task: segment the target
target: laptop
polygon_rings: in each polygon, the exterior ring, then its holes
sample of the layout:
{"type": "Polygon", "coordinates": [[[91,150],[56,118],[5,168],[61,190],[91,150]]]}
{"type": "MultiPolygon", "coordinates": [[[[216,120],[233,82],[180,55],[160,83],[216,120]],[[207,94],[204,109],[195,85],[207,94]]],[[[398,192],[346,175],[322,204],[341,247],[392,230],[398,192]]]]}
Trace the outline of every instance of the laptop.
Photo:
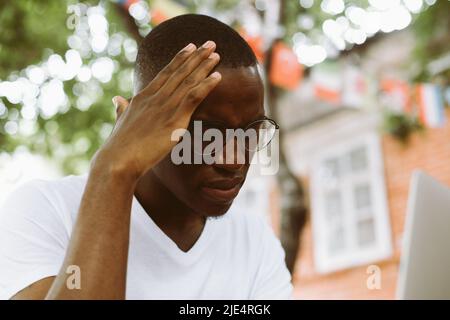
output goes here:
{"type": "Polygon", "coordinates": [[[409,195],[402,251],[397,289],[397,299],[450,299],[450,189],[421,171],[415,171],[412,176],[409,195]]]}

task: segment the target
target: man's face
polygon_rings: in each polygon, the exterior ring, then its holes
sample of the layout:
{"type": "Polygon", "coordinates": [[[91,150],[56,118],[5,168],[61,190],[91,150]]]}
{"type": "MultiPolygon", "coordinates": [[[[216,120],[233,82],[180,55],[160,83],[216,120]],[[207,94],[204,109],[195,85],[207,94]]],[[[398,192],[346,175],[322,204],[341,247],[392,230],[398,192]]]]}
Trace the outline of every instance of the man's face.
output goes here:
{"type": "MultiPolygon", "coordinates": [[[[226,154],[226,149],[219,154],[223,157],[230,157],[235,158],[232,164],[223,161],[209,165],[205,164],[184,164],[176,165],[172,162],[170,153],[159,164],[152,169],[163,185],[181,201],[196,212],[206,216],[219,216],[225,214],[244,182],[249,166],[249,159],[243,164],[239,164],[237,160],[238,148],[235,148],[234,155],[226,154]]],[[[264,117],[264,108],[263,104],[264,94],[262,81],[255,67],[242,67],[238,68],[219,68],[223,78],[218,85],[198,107],[191,119],[224,124],[228,128],[244,128],[249,124],[264,117]]]]}

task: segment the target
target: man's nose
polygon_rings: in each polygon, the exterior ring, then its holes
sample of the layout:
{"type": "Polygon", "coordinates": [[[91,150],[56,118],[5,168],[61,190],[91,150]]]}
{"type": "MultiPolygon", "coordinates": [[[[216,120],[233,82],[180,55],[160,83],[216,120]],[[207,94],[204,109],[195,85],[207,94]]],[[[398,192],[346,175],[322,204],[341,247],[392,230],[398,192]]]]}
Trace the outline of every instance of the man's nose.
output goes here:
{"type": "Polygon", "coordinates": [[[236,171],[242,168],[248,161],[248,156],[245,147],[239,144],[236,138],[227,142],[222,149],[218,151],[215,158],[216,160],[214,165],[220,168],[230,171],[236,171]]]}

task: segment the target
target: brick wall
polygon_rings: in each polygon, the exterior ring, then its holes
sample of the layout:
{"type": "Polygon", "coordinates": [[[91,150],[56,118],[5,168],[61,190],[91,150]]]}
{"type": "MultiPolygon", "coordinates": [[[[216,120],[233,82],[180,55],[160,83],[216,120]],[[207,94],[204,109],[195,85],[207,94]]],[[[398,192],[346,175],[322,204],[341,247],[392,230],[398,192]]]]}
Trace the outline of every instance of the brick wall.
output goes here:
{"type": "MultiPolygon", "coordinates": [[[[446,110],[447,124],[444,128],[427,129],[423,132],[414,134],[407,145],[403,145],[388,135],[382,136],[382,142],[385,172],[385,177],[392,234],[394,254],[389,260],[373,262],[379,266],[382,272],[381,290],[367,290],[366,282],[368,275],[366,271],[367,266],[363,266],[344,270],[324,275],[316,272],[314,268],[313,255],[313,242],[310,222],[306,225],[302,238],[301,253],[293,277],[295,289],[294,296],[299,299],[391,299],[395,298],[395,294],[400,253],[400,246],[403,230],[410,178],[414,169],[421,169],[445,184],[450,185],[450,110],[446,110]]],[[[274,225],[278,225],[276,193],[274,191],[272,206],[274,216],[272,220],[274,225]]]]}

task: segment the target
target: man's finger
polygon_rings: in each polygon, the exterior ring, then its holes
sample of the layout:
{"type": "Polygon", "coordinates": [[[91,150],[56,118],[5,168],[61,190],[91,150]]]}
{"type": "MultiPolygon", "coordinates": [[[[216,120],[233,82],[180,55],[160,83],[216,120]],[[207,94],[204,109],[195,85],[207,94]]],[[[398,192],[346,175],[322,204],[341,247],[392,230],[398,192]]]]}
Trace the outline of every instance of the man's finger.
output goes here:
{"type": "Polygon", "coordinates": [[[129,101],[126,99],[120,96],[114,96],[112,100],[114,105],[116,109],[116,114],[118,119],[122,113],[123,113],[128,106],[129,105],[129,101]]]}
{"type": "Polygon", "coordinates": [[[206,97],[217,85],[220,81],[222,77],[220,73],[216,71],[202,81],[195,87],[190,90],[185,96],[182,101],[180,106],[175,112],[175,116],[178,117],[188,116],[190,118],[193,113],[198,106],[206,97]]]}
{"type": "Polygon", "coordinates": [[[178,87],[173,93],[170,98],[170,105],[174,105],[177,106],[188,92],[202,81],[204,80],[217,64],[220,60],[220,56],[215,52],[212,52],[209,57],[200,64],[178,87]]]}
{"type": "Polygon", "coordinates": [[[216,44],[212,41],[207,41],[199,48],[175,71],[161,88],[158,93],[158,94],[166,97],[170,96],[185,79],[187,77],[213,52],[216,46],[216,44]]]}
{"type": "Polygon", "coordinates": [[[164,67],[156,76],[141,92],[145,94],[152,94],[159,90],[176,70],[187,60],[196,49],[196,45],[189,43],[188,45],[179,51],[171,61],[171,62],[164,67]]]}

